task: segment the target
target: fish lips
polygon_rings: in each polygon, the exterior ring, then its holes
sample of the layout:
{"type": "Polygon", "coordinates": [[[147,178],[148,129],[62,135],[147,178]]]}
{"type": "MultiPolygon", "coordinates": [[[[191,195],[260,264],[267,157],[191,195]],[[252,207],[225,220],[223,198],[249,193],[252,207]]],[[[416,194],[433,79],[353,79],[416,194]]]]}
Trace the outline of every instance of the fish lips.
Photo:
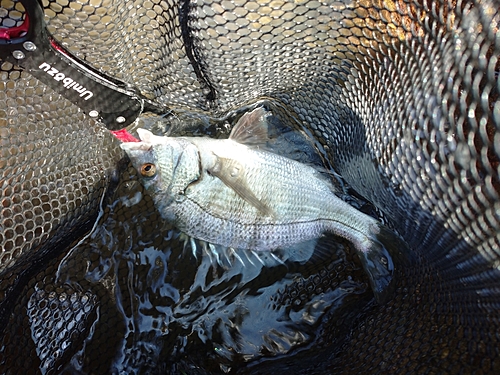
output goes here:
{"type": "Polygon", "coordinates": [[[155,143],[165,143],[161,142],[163,137],[159,137],[154,135],[150,132],[144,129],[136,129],[141,141],[137,140],[130,135],[130,137],[117,137],[124,142],[119,145],[126,153],[129,157],[136,168],[140,167],[143,163],[155,163],[156,161],[154,156],[153,147],[155,143]],[[130,139],[131,136],[134,139],[130,139]]]}

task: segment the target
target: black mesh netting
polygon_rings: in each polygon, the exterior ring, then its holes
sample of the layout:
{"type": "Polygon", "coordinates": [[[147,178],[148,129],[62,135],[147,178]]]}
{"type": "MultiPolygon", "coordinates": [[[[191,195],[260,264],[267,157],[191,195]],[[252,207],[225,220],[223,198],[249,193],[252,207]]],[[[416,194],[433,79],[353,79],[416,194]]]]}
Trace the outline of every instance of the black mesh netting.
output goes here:
{"type": "MultiPolygon", "coordinates": [[[[196,374],[222,373],[387,374],[500,374],[500,164],[500,62],[500,1],[430,1],[192,0],[43,0],[47,29],[68,51],[98,70],[134,86],[166,111],[163,116],[144,113],[134,126],[148,126],[158,133],[226,136],[238,110],[260,104],[268,109],[279,133],[292,128],[312,141],[304,151],[317,150],[325,166],[338,172],[346,201],[386,222],[406,240],[418,258],[412,266],[397,268],[397,289],[387,305],[376,305],[358,261],[346,242],[337,240],[316,264],[249,268],[237,263],[228,270],[208,263],[207,256],[195,258],[181,235],[162,221],[114,138],[104,126],[86,116],[82,110],[21,69],[0,59],[0,372],[5,374],[54,373],[149,373],[196,374]]],[[[20,2],[0,0],[0,28],[21,26],[25,12],[20,2]]]]}

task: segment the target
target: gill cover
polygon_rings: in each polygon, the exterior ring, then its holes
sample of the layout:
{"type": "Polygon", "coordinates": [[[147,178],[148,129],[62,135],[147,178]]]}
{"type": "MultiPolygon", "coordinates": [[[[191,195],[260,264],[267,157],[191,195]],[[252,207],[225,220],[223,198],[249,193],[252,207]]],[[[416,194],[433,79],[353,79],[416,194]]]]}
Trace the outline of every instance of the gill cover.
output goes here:
{"type": "Polygon", "coordinates": [[[141,142],[129,142],[121,144],[121,148],[125,150],[132,162],[134,166],[138,171],[144,185],[152,194],[159,194],[159,196],[154,195],[155,200],[160,201],[165,204],[178,196],[183,194],[188,185],[200,178],[200,168],[199,155],[197,147],[183,138],[177,138],[156,136],[149,131],[144,129],[138,129],[137,132],[140,138],[141,142]],[[154,168],[155,172],[148,176],[149,173],[141,173],[145,166],[148,166],[147,172],[154,168]]]}

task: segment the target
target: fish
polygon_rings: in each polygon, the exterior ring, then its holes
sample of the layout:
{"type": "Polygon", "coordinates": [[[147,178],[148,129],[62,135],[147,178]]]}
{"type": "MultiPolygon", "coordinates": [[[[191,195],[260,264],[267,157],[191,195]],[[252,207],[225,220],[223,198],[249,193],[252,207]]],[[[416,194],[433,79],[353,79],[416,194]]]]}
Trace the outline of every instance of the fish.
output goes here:
{"type": "Polygon", "coordinates": [[[333,185],[321,171],[314,167],[274,153],[266,145],[269,141],[267,120],[268,112],[261,106],[241,116],[227,139],[215,139],[208,137],[180,137],[158,136],[145,129],[136,129],[141,142],[123,142],[120,146],[126,153],[137,170],[146,191],[152,198],[162,218],[190,237],[213,244],[236,250],[244,249],[256,252],[267,252],[319,238],[325,233],[332,233],[349,241],[353,246],[368,277],[370,286],[378,303],[386,303],[395,288],[394,274],[395,268],[391,253],[401,254],[406,246],[397,235],[374,218],[361,212],[339,198],[333,185]]]}

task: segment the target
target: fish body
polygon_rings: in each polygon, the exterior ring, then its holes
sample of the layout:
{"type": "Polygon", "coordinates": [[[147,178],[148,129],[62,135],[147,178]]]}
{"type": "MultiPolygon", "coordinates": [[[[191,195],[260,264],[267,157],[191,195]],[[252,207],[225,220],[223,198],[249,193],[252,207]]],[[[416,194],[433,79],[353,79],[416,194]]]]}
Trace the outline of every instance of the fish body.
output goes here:
{"type": "Polygon", "coordinates": [[[386,244],[387,240],[397,242],[396,237],[383,227],[373,218],[358,211],[337,197],[330,182],[314,168],[268,151],[261,147],[267,140],[267,127],[265,111],[260,107],[242,116],[228,139],[218,140],[205,137],[164,137],[156,136],[144,129],[137,130],[142,142],[125,143],[121,145],[142,177],[142,182],[154,201],[163,218],[170,221],[180,230],[197,239],[235,249],[247,249],[260,252],[273,250],[317,238],[326,232],[331,232],[352,242],[370,279],[370,283],[378,301],[385,302],[392,288],[394,266],[386,244]]]}

